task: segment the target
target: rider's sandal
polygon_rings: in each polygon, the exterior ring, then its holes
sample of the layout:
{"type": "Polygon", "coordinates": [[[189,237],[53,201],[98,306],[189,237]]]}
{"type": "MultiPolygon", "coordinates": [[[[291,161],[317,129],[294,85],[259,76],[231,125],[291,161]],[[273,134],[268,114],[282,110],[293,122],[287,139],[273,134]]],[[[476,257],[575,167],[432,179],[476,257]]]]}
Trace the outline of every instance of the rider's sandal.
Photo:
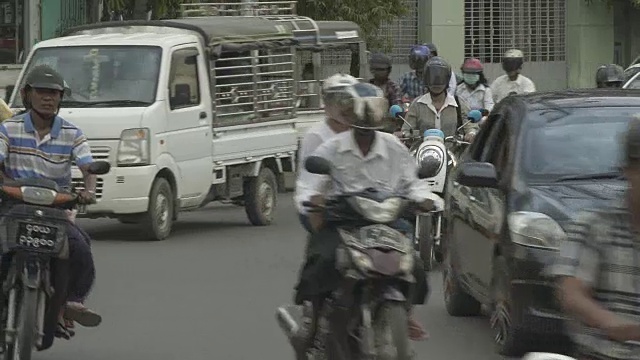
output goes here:
{"type": "Polygon", "coordinates": [[[55,337],[59,338],[63,338],[67,340],[70,340],[74,335],[75,337],[75,331],[66,328],[64,324],[65,323],[59,322],[56,329],[55,333],[55,337]]]}
{"type": "Polygon", "coordinates": [[[95,327],[100,324],[102,319],[100,315],[88,309],[79,309],[72,307],[66,306],[64,313],[65,320],[66,319],[72,320],[85,327],[95,327]]]}

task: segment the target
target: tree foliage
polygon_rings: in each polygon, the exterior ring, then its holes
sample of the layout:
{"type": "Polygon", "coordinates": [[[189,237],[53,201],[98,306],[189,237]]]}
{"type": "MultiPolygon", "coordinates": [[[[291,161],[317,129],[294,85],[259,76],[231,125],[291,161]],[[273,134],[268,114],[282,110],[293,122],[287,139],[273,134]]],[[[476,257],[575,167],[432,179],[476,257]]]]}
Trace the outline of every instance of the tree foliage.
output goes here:
{"type": "Polygon", "coordinates": [[[187,1],[179,0],[108,0],[106,1],[108,9],[111,11],[127,14],[134,19],[141,19],[145,18],[147,12],[151,10],[154,18],[173,18],[177,17],[179,10],[179,5],[187,1]]]}
{"type": "Polygon", "coordinates": [[[399,17],[405,15],[408,11],[405,0],[298,0],[298,13],[303,16],[307,16],[315,20],[336,20],[351,21],[359,25],[369,48],[376,50],[388,50],[391,44],[385,42],[379,35],[379,28],[385,23],[394,20],[399,17]]]}

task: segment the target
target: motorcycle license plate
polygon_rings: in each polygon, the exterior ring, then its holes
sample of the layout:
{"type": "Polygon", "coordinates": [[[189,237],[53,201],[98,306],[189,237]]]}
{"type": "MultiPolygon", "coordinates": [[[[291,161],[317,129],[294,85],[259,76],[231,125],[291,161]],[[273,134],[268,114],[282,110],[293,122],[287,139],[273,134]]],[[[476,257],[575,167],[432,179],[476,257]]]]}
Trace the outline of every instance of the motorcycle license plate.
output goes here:
{"type": "Polygon", "coordinates": [[[57,236],[58,229],[56,227],[28,222],[18,222],[18,235],[17,244],[21,247],[28,250],[43,251],[53,251],[56,247],[58,241],[57,236]]]}
{"type": "Polygon", "coordinates": [[[405,245],[403,242],[404,235],[395,230],[385,226],[374,225],[374,226],[365,227],[361,229],[361,237],[364,247],[384,247],[393,249],[401,252],[405,252],[405,245]]]}

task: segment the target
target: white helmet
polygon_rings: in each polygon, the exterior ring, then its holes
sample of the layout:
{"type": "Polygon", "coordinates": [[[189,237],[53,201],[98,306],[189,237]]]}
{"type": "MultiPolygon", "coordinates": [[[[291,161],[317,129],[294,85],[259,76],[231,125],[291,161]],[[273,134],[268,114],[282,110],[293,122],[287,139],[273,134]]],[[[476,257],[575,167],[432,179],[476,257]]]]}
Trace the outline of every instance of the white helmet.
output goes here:
{"type": "Polygon", "coordinates": [[[347,75],[339,75],[343,78],[336,78],[331,87],[326,86],[327,82],[325,82],[324,97],[327,111],[332,118],[344,124],[355,128],[366,129],[379,129],[383,127],[383,122],[388,110],[389,105],[382,89],[374,85],[357,81],[353,82],[354,78],[347,75]]]}
{"type": "Polygon", "coordinates": [[[504,71],[509,72],[519,70],[522,66],[524,62],[524,55],[522,51],[518,49],[509,49],[505,54],[502,60],[502,66],[504,71]]]}
{"type": "Polygon", "coordinates": [[[338,73],[331,76],[324,80],[322,89],[323,91],[332,90],[336,89],[341,88],[359,83],[359,80],[352,76],[347,74],[338,73]]]}

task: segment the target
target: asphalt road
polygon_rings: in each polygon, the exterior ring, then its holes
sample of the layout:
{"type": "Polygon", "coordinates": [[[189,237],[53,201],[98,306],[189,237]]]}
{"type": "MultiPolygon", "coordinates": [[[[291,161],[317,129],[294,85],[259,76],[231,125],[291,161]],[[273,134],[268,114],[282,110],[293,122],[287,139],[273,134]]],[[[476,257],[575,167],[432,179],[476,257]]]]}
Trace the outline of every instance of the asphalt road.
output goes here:
{"type": "MultiPolygon", "coordinates": [[[[196,212],[182,214],[171,238],[162,242],[138,241],[133,227],[109,220],[81,220],[82,225],[93,235],[98,277],[89,305],[103,315],[103,324],[97,329],[78,329],[78,335],[71,341],[60,340],[48,351],[36,354],[35,359],[60,360],[78,359],[93,360],[123,359],[128,360],[202,360],[206,359],[247,360],[251,359],[278,360],[293,359],[292,352],[274,317],[274,308],[290,299],[303,251],[303,232],[295,215],[290,195],[283,195],[280,199],[276,223],[269,227],[253,227],[248,224],[243,209],[230,205],[211,206],[196,212]]],[[[428,304],[417,308],[418,317],[431,333],[431,339],[415,344],[419,359],[476,360],[501,359],[493,352],[491,335],[487,318],[452,318],[447,315],[443,304],[441,275],[435,272],[432,277],[433,291],[428,304]]]]}

